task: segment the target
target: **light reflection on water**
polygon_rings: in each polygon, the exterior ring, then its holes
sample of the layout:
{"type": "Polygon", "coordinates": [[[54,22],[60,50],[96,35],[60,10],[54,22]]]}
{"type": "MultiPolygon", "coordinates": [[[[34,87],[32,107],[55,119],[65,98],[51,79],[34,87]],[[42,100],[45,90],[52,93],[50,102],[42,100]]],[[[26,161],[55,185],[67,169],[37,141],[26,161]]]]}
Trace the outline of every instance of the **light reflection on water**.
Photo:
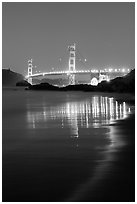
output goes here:
{"type": "MultiPolygon", "coordinates": [[[[120,150],[126,143],[120,136],[117,132],[117,129],[113,126],[109,125],[120,119],[125,119],[130,112],[130,107],[124,102],[120,103],[113,98],[98,96],[92,96],[91,99],[86,99],[82,101],[72,102],[68,102],[55,106],[49,106],[45,103],[43,103],[42,107],[38,107],[39,110],[35,109],[35,105],[27,103],[27,114],[28,128],[33,129],[44,128],[48,128],[53,121],[58,121],[58,128],[64,128],[69,126],[70,130],[71,130],[70,137],[80,139],[80,134],[81,128],[90,129],[92,134],[92,129],[99,128],[101,134],[101,128],[106,126],[110,130],[105,134],[109,141],[109,143],[105,145],[102,150],[100,150],[101,146],[96,146],[97,151],[101,151],[103,158],[102,160],[96,161],[96,166],[94,170],[94,174],[89,176],[88,179],[77,188],[68,200],[69,201],[77,201],[87,194],[89,189],[93,192],[96,188],[97,183],[105,179],[108,174],[107,172],[111,171],[112,167],[112,162],[116,160],[115,152],[120,150]],[[52,122],[49,124],[48,122],[52,122]]],[[[79,148],[79,143],[78,139],[75,146],[79,148]]]]}
{"type": "Polygon", "coordinates": [[[94,96],[90,99],[92,100],[87,100],[76,102],[68,102],[55,106],[50,106],[45,103],[46,102],[41,103],[39,107],[35,107],[35,104],[28,103],[27,106],[27,116],[28,128],[33,129],[42,128],[46,128],[47,126],[46,124],[50,121],[56,121],[60,120],[58,128],[59,127],[64,128],[67,126],[69,126],[71,130],[71,136],[75,137],[79,137],[79,128],[90,128],[88,127],[98,128],[102,125],[110,124],[116,120],[126,118],[129,113],[130,113],[130,109],[126,103],[125,102],[121,103],[119,103],[113,98],[104,97],[100,96],[94,96]]]}

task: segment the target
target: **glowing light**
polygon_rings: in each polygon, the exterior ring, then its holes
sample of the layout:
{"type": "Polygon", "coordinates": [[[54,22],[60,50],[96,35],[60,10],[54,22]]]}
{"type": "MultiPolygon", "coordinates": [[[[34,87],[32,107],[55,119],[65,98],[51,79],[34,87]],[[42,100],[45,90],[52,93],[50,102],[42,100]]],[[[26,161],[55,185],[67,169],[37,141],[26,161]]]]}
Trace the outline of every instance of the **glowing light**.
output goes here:
{"type": "Polygon", "coordinates": [[[117,72],[117,69],[115,69],[115,72],[117,72]]]}
{"type": "Polygon", "coordinates": [[[120,119],[125,118],[130,112],[131,111],[127,104],[124,102],[120,104],[112,98],[105,97],[99,96],[93,96],[95,97],[91,97],[91,101],[89,100],[80,101],[76,102],[69,102],[56,106],[52,106],[46,107],[45,103],[40,104],[42,105],[39,110],[34,110],[34,109],[31,103],[27,103],[27,115],[26,115],[28,123],[29,128],[33,129],[37,129],[42,125],[45,129],[46,121],[50,120],[61,119],[61,128],[65,128],[66,122],[70,127],[71,133],[71,137],[79,137],[79,131],[80,131],[79,127],[85,127],[89,128],[92,124],[95,128],[100,126],[100,124],[109,124],[111,120],[120,119]]]}
{"type": "Polygon", "coordinates": [[[125,69],[122,69],[122,72],[125,72],[125,69]]]}
{"type": "Polygon", "coordinates": [[[129,106],[128,110],[129,114],[131,112],[130,108],[129,106]]]}
{"type": "Polygon", "coordinates": [[[120,118],[122,118],[122,105],[120,103],[120,118]]]}
{"type": "Polygon", "coordinates": [[[91,85],[96,86],[98,85],[98,81],[97,78],[93,77],[95,78],[92,78],[91,83],[91,85]]]}
{"type": "Polygon", "coordinates": [[[108,72],[112,72],[112,68],[108,70],[110,71],[108,72]]]}
{"type": "Polygon", "coordinates": [[[111,79],[107,78],[107,82],[111,81],[109,80],[111,79]]]}
{"type": "Polygon", "coordinates": [[[88,59],[85,59],[85,63],[87,60],[88,59]]]}
{"type": "Polygon", "coordinates": [[[105,108],[106,112],[105,113],[107,117],[108,115],[108,99],[109,98],[105,97],[105,108]]]}
{"type": "Polygon", "coordinates": [[[26,74],[25,79],[28,79],[28,75],[27,76],[26,74]]]}
{"type": "Polygon", "coordinates": [[[109,98],[110,112],[110,120],[113,120],[114,112],[114,103],[113,98],[109,98]]]}
{"type": "Polygon", "coordinates": [[[116,119],[118,119],[118,102],[116,100],[116,119]]]}
{"type": "Polygon", "coordinates": [[[126,104],[127,103],[123,102],[123,115],[125,119],[126,117],[126,104]]]}
{"type": "Polygon", "coordinates": [[[104,72],[104,70],[100,70],[100,72],[104,72]]]}

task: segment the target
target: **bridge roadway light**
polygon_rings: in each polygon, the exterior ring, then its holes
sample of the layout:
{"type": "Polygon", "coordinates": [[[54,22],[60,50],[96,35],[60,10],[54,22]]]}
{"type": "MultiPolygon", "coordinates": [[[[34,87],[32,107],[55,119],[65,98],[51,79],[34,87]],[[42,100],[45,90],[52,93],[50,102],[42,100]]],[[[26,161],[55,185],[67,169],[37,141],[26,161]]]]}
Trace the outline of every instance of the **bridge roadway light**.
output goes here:
{"type": "Polygon", "coordinates": [[[117,72],[117,69],[115,69],[115,72],[117,72]]]}
{"type": "Polygon", "coordinates": [[[27,75],[25,76],[26,80],[29,76],[27,75]]]}
{"type": "Polygon", "coordinates": [[[125,72],[125,69],[122,69],[122,72],[125,72]]]}
{"type": "Polygon", "coordinates": [[[109,72],[112,72],[113,69],[111,68],[110,67],[109,72]]]}

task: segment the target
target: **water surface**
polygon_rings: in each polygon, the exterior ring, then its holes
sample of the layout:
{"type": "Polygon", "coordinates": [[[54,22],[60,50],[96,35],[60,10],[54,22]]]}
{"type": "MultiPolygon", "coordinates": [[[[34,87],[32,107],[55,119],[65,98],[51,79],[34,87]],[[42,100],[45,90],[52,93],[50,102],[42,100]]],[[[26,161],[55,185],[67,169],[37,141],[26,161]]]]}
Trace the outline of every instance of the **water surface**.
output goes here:
{"type": "Polygon", "coordinates": [[[116,167],[119,153],[125,150],[129,142],[119,131],[116,124],[122,119],[128,118],[134,110],[134,107],[129,106],[126,102],[118,102],[112,97],[103,96],[97,93],[67,92],[18,91],[3,91],[3,201],[44,201],[86,201],[88,193],[91,197],[98,197],[106,186],[105,181],[109,181],[113,176],[113,170],[116,167]]]}

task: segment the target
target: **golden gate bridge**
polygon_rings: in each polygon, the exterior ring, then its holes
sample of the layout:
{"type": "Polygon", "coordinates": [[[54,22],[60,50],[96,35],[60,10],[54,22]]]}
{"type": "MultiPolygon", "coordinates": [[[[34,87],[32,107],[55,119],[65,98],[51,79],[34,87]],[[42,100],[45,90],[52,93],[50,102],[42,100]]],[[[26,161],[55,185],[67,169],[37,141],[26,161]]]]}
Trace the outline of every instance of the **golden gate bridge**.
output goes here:
{"type": "MultiPolygon", "coordinates": [[[[102,81],[109,81],[117,77],[123,76],[130,72],[132,70],[128,68],[119,68],[121,69],[114,68],[94,69],[95,68],[89,69],[76,70],[76,45],[75,43],[72,45],[68,46],[69,55],[68,62],[68,70],[56,71],[49,71],[45,72],[33,73],[33,70],[32,59],[28,60],[28,73],[26,77],[26,78],[30,84],[33,84],[33,78],[50,76],[57,75],[55,76],[63,75],[67,75],[67,76],[69,80],[69,85],[75,85],[76,83],[76,79],[75,79],[77,74],[86,74],[90,75],[90,84],[92,85],[96,85],[102,81]]],[[[86,62],[86,59],[85,60],[86,62]]]]}

